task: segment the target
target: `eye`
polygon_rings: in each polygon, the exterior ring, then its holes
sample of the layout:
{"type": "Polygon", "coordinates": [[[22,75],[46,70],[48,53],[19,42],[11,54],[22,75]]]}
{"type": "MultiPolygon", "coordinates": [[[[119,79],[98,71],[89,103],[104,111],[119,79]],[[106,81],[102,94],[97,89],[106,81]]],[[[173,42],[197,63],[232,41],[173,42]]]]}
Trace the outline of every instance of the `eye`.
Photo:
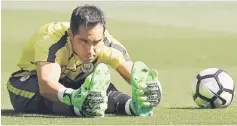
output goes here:
{"type": "Polygon", "coordinates": [[[88,42],[84,40],[80,40],[79,43],[88,43],[88,42]]]}
{"type": "Polygon", "coordinates": [[[93,43],[95,44],[93,45],[96,45],[100,42],[98,41],[93,43]]]}
{"type": "Polygon", "coordinates": [[[96,45],[100,44],[102,41],[102,39],[99,40],[95,41],[94,40],[93,44],[96,45]]]}

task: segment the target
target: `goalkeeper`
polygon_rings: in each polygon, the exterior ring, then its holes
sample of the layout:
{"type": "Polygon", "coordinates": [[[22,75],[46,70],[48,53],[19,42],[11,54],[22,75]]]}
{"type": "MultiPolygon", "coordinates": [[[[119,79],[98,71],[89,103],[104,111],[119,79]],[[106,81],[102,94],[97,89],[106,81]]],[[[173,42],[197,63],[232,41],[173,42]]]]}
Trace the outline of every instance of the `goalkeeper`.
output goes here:
{"type": "Polygon", "coordinates": [[[104,117],[105,113],[124,114],[138,116],[151,116],[153,108],[159,104],[161,97],[161,87],[158,79],[158,75],[156,71],[148,68],[145,64],[139,61],[133,63],[123,45],[111,36],[106,28],[106,22],[103,12],[97,7],[90,5],[84,5],[74,9],[71,15],[70,23],[66,22],[54,22],[43,25],[38,30],[24,45],[19,63],[17,65],[19,69],[14,72],[9,79],[7,86],[11,102],[14,109],[18,112],[25,112],[51,114],[56,114],[68,116],[95,117],[104,117]],[[115,69],[132,87],[132,98],[124,93],[117,90],[115,86],[111,83],[110,74],[107,64],[115,69]]]}

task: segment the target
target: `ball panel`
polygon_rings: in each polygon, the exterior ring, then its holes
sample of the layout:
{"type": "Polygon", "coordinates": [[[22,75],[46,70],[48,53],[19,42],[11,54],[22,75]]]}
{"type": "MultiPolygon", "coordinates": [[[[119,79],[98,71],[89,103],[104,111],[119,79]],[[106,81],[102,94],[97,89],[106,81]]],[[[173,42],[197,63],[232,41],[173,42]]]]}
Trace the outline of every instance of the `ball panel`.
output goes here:
{"type": "Polygon", "coordinates": [[[212,108],[210,102],[208,102],[204,100],[199,97],[198,96],[195,100],[195,102],[199,107],[204,108],[212,108]]]}
{"type": "Polygon", "coordinates": [[[219,98],[218,98],[214,101],[216,105],[216,106],[221,107],[227,107],[229,104],[230,106],[230,104],[232,101],[232,94],[231,94],[227,92],[225,92],[223,91],[220,95],[220,97],[224,99],[226,102],[222,102],[224,101],[222,100],[219,98]],[[221,104],[218,104],[219,103],[221,104]]]}
{"type": "Polygon", "coordinates": [[[232,90],[234,89],[234,82],[232,78],[229,76],[231,75],[229,75],[225,72],[224,71],[222,72],[218,75],[218,78],[220,83],[223,87],[224,88],[232,90]]]}
{"type": "Polygon", "coordinates": [[[220,69],[216,68],[209,68],[207,69],[206,69],[202,71],[200,73],[199,72],[200,76],[213,75],[220,69]]]}
{"type": "Polygon", "coordinates": [[[192,97],[195,93],[196,95],[196,88],[198,80],[199,79],[194,78],[196,79],[192,82],[192,97]]]}
{"type": "Polygon", "coordinates": [[[219,99],[217,98],[214,102],[215,106],[218,108],[222,108],[223,107],[222,103],[224,103],[219,99]]]}
{"type": "Polygon", "coordinates": [[[214,95],[212,92],[216,93],[220,90],[218,85],[215,79],[213,78],[207,78],[202,80],[201,81],[199,87],[199,93],[203,96],[207,97],[207,98],[211,99],[214,95]]]}

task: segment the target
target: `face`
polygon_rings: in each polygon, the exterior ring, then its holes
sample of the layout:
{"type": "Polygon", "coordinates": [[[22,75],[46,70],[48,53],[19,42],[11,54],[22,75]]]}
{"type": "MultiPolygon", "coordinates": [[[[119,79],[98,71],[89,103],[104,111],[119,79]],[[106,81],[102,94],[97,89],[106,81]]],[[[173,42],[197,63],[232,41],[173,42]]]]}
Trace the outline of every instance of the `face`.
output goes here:
{"type": "Polygon", "coordinates": [[[80,60],[85,63],[89,63],[90,62],[98,56],[99,51],[104,44],[102,40],[103,40],[104,36],[103,32],[104,30],[104,28],[102,24],[98,24],[92,27],[88,26],[89,27],[81,26],[79,28],[79,33],[74,35],[74,36],[69,39],[71,39],[72,47],[73,50],[75,54],[76,53],[80,60]]]}

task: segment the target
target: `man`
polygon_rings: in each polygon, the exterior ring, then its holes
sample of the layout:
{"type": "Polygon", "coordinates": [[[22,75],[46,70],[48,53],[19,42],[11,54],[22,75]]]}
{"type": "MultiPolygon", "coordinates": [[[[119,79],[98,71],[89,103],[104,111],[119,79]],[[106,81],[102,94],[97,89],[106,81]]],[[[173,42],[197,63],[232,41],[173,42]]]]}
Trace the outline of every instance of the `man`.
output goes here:
{"type": "Polygon", "coordinates": [[[7,85],[11,102],[15,111],[22,112],[44,113],[90,117],[104,117],[105,113],[124,114],[142,116],[148,116],[152,114],[152,108],[159,104],[161,97],[161,87],[158,79],[158,75],[156,71],[148,68],[144,63],[140,62],[133,63],[123,45],[112,37],[106,29],[105,25],[106,23],[105,18],[101,10],[94,6],[86,5],[75,8],[71,16],[71,20],[70,24],[65,22],[54,22],[43,25],[30,39],[25,45],[23,49],[21,59],[17,66],[21,69],[12,74],[7,85]],[[132,98],[126,94],[117,90],[110,80],[110,74],[107,65],[115,69],[126,81],[132,85],[132,98]]]}

